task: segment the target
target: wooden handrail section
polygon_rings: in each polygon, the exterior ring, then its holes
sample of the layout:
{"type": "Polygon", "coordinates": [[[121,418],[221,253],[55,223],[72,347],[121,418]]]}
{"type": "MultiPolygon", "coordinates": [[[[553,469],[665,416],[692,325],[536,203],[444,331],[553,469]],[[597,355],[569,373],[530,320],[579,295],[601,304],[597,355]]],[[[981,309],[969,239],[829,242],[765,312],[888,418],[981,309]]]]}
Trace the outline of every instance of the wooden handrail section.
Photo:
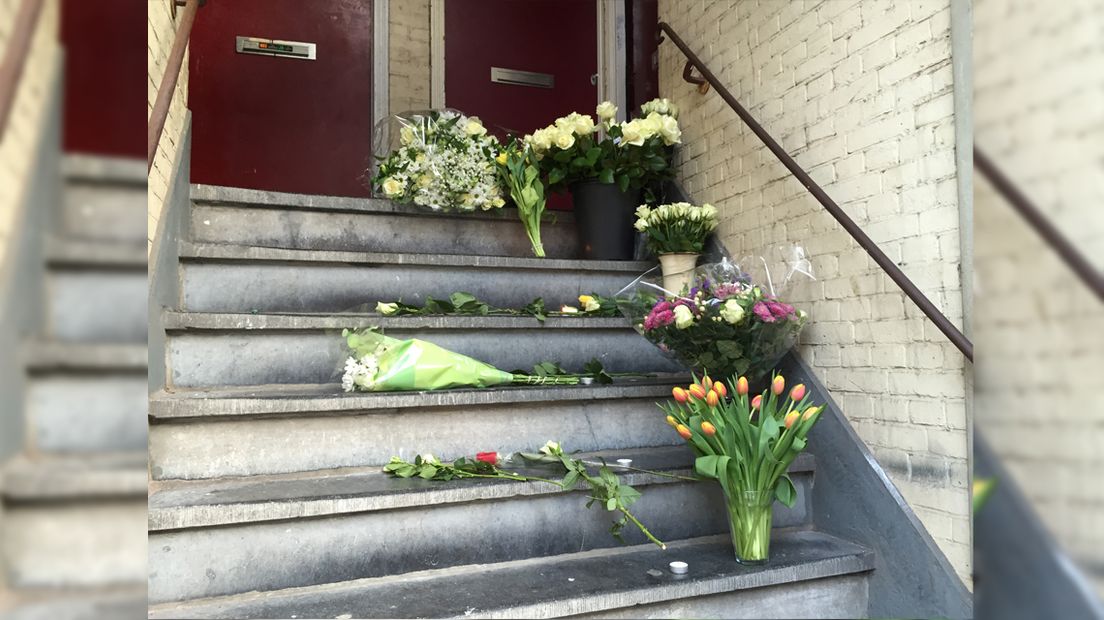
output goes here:
{"type": "Polygon", "coordinates": [[[160,139],[162,135],[178,80],[191,31],[201,0],[187,0],[181,13],[175,37],[157,93],[148,123],[147,160],[147,172],[151,169],[160,139]]]}
{"type": "Polygon", "coordinates": [[[9,43],[0,64],[0,139],[4,136],[22,73],[26,64],[38,19],[44,4],[44,0],[23,0],[16,16],[9,43]]]}
{"type": "Polygon", "coordinates": [[[659,22],[658,28],[667,35],[698,71],[703,79],[712,86],[721,97],[779,160],[858,243],[889,277],[960,351],[968,360],[973,361],[973,346],[971,341],[934,305],[887,255],[869,237],[790,156],[740,104],[730,92],[666,22],[659,22]]]}
{"type": "Polygon", "coordinates": [[[996,166],[982,151],[974,147],[974,165],[991,184],[994,188],[1036,231],[1043,239],[1063,260],[1067,265],[1100,300],[1104,301],[1104,274],[1097,270],[1037,207],[996,166]]]}

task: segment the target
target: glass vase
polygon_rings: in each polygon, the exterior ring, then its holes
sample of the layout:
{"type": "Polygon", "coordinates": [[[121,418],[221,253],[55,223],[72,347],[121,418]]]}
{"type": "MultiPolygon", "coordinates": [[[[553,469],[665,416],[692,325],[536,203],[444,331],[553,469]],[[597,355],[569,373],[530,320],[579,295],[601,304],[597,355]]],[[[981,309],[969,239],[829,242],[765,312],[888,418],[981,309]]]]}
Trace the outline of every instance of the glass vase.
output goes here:
{"type": "Polygon", "coordinates": [[[737,562],[746,565],[760,565],[768,562],[772,522],[774,494],[773,490],[765,491],[735,490],[726,496],[732,541],[737,562]]]}

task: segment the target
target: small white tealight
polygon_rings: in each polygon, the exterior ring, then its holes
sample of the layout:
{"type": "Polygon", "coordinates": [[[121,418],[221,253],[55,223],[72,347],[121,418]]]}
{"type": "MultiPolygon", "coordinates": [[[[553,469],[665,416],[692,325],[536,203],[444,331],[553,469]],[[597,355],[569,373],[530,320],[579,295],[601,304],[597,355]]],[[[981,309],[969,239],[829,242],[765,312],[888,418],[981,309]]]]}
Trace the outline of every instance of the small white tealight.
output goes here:
{"type": "Polygon", "coordinates": [[[624,458],[620,459],[617,459],[618,466],[619,465],[623,467],[627,467],[631,465],[632,461],[632,459],[624,458]]]}
{"type": "Polygon", "coordinates": [[[688,571],[688,565],[686,562],[678,561],[673,561],[669,563],[670,572],[674,574],[686,574],[688,571]]]}

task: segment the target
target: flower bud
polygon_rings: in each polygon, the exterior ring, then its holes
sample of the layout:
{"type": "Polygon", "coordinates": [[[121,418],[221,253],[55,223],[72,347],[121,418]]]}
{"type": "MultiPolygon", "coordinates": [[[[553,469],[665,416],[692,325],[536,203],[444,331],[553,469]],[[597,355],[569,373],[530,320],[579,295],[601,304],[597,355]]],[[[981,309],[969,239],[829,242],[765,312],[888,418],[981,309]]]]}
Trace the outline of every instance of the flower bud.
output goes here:
{"type": "Polygon", "coordinates": [[[689,394],[703,401],[706,397],[706,391],[701,385],[695,384],[689,387],[689,394]]]}
{"type": "Polygon", "coordinates": [[[674,427],[678,427],[678,422],[673,416],[669,415],[666,417],[666,421],[670,426],[674,427]]]}
{"type": "Polygon", "coordinates": [[[702,422],[701,427],[702,431],[705,435],[712,436],[716,435],[716,429],[714,425],[707,421],[706,422],[702,422]]]}
{"type": "Polygon", "coordinates": [[[476,461],[485,462],[493,465],[497,464],[498,460],[497,452],[480,452],[476,454],[476,461]]]}
{"type": "Polygon", "coordinates": [[[702,378],[701,384],[705,390],[712,390],[713,382],[711,378],[707,376],[702,378]]]}
{"type": "Polygon", "coordinates": [[[738,380],[736,386],[737,395],[738,394],[742,396],[747,395],[749,390],[749,386],[747,378],[741,375],[738,380]]]}
{"type": "Polygon", "coordinates": [[[794,386],[791,390],[790,394],[790,398],[795,402],[801,401],[804,397],[806,393],[806,388],[803,384],[799,384],[794,386]]]}
{"type": "Polygon", "coordinates": [[[716,381],[713,385],[713,391],[717,393],[721,397],[727,396],[728,392],[727,388],[723,381],[716,381]]]}
{"type": "Polygon", "coordinates": [[[708,406],[712,407],[716,407],[719,402],[719,398],[718,394],[714,391],[709,391],[706,397],[706,402],[708,406]]]}
{"type": "Polygon", "coordinates": [[[789,429],[800,417],[800,412],[796,411],[792,411],[786,415],[784,419],[785,428],[789,429]]]}
{"type": "Polygon", "coordinates": [[[761,404],[762,400],[762,395],[757,395],[752,399],[751,404],[752,409],[754,410],[759,408],[761,404]]]}
{"type": "Polygon", "coordinates": [[[676,426],[676,430],[680,436],[687,440],[690,440],[692,436],[692,433],[690,429],[684,425],[679,424],[676,426]]]}
{"type": "Polygon", "coordinates": [[[812,406],[807,409],[803,415],[803,420],[809,420],[817,414],[822,407],[812,406]]]}
{"type": "Polygon", "coordinates": [[[673,399],[680,403],[686,403],[689,397],[688,392],[684,389],[680,387],[674,387],[672,390],[673,399]]]}
{"type": "Polygon", "coordinates": [[[772,386],[772,390],[773,394],[777,396],[782,394],[785,388],[785,380],[783,376],[779,375],[773,379],[772,386]]]}

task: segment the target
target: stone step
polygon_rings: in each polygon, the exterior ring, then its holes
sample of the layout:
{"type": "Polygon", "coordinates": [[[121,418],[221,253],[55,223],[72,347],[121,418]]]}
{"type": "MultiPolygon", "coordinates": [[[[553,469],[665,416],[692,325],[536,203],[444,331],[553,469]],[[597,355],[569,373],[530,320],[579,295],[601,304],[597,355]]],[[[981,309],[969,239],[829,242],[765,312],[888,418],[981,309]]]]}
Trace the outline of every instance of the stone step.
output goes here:
{"type": "Polygon", "coordinates": [[[302,588],[153,606],[149,618],[372,618],[536,618],[574,616],[624,618],[712,617],[734,618],[867,617],[867,579],[874,566],[874,553],[863,547],[816,531],[778,531],[772,540],[771,561],[758,567],[737,565],[726,537],[699,538],[672,543],[665,551],[650,545],[569,553],[548,558],[430,570],[410,575],[365,579],[302,588]],[[685,575],[672,575],[667,566],[673,560],[686,561],[690,571],[685,575]]]}
{"type": "Polygon", "coordinates": [[[168,338],[166,354],[172,387],[340,382],[349,351],[341,334],[342,328],[382,327],[388,335],[399,339],[418,338],[505,370],[528,369],[543,361],[554,361],[570,371],[580,372],[588,361],[597,358],[608,372],[679,372],[681,367],[632,330],[624,318],[550,317],[542,323],[531,317],[497,316],[431,316],[385,317],[375,314],[318,315],[314,314],[240,314],[167,312],[162,315],[168,338]]]}
{"type": "Polygon", "coordinates": [[[66,179],[60,228],[61,235],[66,238],[86,240],[125,241],[144,244],[147,237],[147,203],[145,166],[143,160],[78,156],[67,157],[63,163],[66,179]]]}
{"type": "Polygon", "coordinates": [[[6,620],[102,620],[106,619],[117,620],[140,618],[145,616],[148,607],[144,583],[120,587],[92,588],[40,588],[8,592],[0,610],[6,620]]]}
{"type": "Polygon", "coordinates": [[[140,269],[93,266],[53,266],[47,274],[47,312],[46,335],[54,340],[66,342],[121,343],[146,343],[148,327],[148,281],[144,262],[140,269]]]}
{"type": "Polygon", "coordinates": [[[75,239],[65,239],[53,237],[46,241],[46,257],[48,266],[64,268],[82,267],[86,268],[99,267],[147,272],[147,250],[145,242],[94,241],[75,239]]]}
{"type": "Polygon", "coordinates": [[[94,374],[140,373],[144,376],[148,366],[147,350],[145,344],[67,343],[47,340],[26,344],[22,355],[27,369],[32,375],[49,374],[94,374]]]}
{"type": "MultiPolygon", "coordinates": [[[[150,498],[150,600],[156,602],[277,589],[397,574],[455,565],[513,560],[615,546],[619,543],[608,533],[611,517],[604,509],[585,509],[586,491],[562,492],[556,485],[493,480],[434,482],[417,479],[397,479],[374,470],[349,472],[319,472],[304,476],[169,484],[150,498]]],[[[632,511],[662,540],[677,540],[728,531],[719,485],[624,471],[622,481],[639,489],[643,495],[632,511]]],[[[654,449],[602,452],[579,455],[586,460],[632,458],[635,466],[682,475],[690,474],[693,455],[685,446],[654,449]]],[[[804,526],[811,522],[808,500],[811,491],[813,462],[807,458],[794,466],[800,500],[792,509],[777,507],[777,527],[804,526]]],[[[562,469],[522,466],[511,470],[542,476],[561,478],[562,469]]],[[[624,537],[632,543],[645,542],[643,535],[627,527],[624,537]]]]}
{"type": "Polygon", "coordinates": [[[686,383],[686,376],[620,381],[610,385],[496,388],[424,392],[342,393],[339,385],[278,385],[233,388],[176,390],[151,394],[149,451],[154,479],[193,479],[291,473],[334,468],[381,465],[395,455],[411,457],[419,450],[433,450],[438,457],[451,460],[477,451],[513,452],[532,449],[554,439],[575,450],[626,449],[683,443],[667,424],[655,403],[669,396],[672,385],[686,383]]]}
{"type": "MultiPolygon", "coordinates": [[[[190,216],[190,237],[195,241],[316,250],[332,250],[362,252],[382,252],[532,257],[532,249],[515,209],[467,214],[445,214],[414,206],[400,205],[384,199],[317,196],[193,184],[191,191],[193,206],[190,216]]],[[[545,254],[551,258],[574,258],[578,256],[578,240],[572,214],[549,212],[541,231],[545,254]]]]}
{"type": "Polygon", "coordinates": [[[180,246],[183,309],[194,311],[257,312],[283,311],[300,312],[342,312],[360,308],[374,309],[376,302],[400,299],[407,303],[420,303],[428,296],[446,299],[451,292],[466,291],[495,307],[520,308],[541,296],[550,308],[578,304],[577,296],[587,293],[613,295],[655,264],[644,261],[590,261],[466,255],[379,253],[340,251],[316,251],[186,242],[180,246]]]}
{"type": "Polygon", "coordinates": [[[146,538],[142,530],[146,513],[146,471],[143,454],[106,455],[93,459],[33,459],[21,456],[3,468],[4,527],[0,531],[0,543],[6,564],[8,585],[20,589],[134,587],[145,579],[146,538]]]}
{"type": "Polygon", "coordinates": [[[83,454],[124,451],[145,451],[147,446],[148,383],[143,368],[137,372],[125,372],[121,374],[76,372],[55,373],[30,377],[25,398],[30,446],[35,451],[53,454],[83,454]]]}

